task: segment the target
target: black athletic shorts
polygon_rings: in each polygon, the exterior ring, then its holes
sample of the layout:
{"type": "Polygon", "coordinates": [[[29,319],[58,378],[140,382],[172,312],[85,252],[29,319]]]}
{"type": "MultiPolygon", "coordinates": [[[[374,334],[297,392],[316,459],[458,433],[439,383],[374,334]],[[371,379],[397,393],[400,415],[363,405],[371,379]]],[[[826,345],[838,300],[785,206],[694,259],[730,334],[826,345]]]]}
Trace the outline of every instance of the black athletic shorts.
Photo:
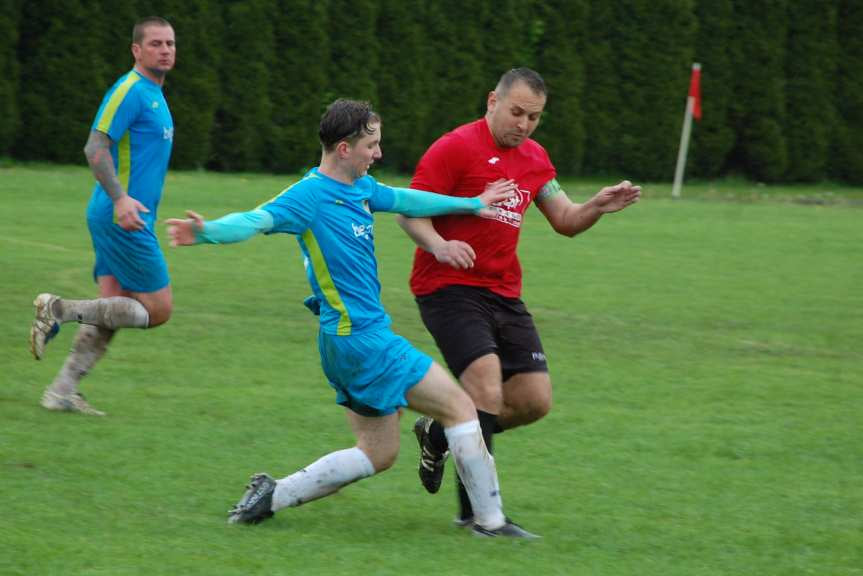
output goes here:
{"type": "Polygon", "coordinates": [[[505,298],[485,288],[457,285],[446,287],[428,295],[416,297],[423,322],[433,337],[451,372],[458,377],[475,359],[490,353],[497,354],[501,361],[503,381],[518,373],[548,371],[545,354],[532,317],[521,300],[517,298],[505,298]]]}

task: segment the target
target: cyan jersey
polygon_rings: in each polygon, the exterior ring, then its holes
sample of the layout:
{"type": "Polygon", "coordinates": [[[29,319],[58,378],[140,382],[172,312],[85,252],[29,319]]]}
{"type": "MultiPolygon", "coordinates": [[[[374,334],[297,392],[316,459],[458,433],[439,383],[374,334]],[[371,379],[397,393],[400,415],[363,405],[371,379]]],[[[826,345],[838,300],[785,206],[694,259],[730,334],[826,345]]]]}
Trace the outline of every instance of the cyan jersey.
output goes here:
{"type": "MultiPolygon", "coordinates": [[[[155,221],[169,162],[173,141],[174,125],[168,105],[160,86],[132,69],[117,81],[106,93],[90,129],[108,135],[112,142],[111,151],[116,171],[120,182],[129,195],[144,204],[151,212],[140,214],[151,229],[155,221]]],[[[113,202],[97,181],[88,208],[88,219],[113,219],[113,202]]]]}
{"type": "Polygon", "coordinates": [[[388,326],[391,322],[380,301],[380,285],[374,248],[374,225],[372,212],[389,210],[394,204],[394,189],[377,182],[372,176],[365,176],[350,185],[336,181],[321,173],[316,168],[309,171],[304,178],[261,207],[273,216],[274,223],[270,233],[281,232],[297,235],[310,285],[321,304],[320,315],[321,330],[330,334],[347,335],[388,326]]]}

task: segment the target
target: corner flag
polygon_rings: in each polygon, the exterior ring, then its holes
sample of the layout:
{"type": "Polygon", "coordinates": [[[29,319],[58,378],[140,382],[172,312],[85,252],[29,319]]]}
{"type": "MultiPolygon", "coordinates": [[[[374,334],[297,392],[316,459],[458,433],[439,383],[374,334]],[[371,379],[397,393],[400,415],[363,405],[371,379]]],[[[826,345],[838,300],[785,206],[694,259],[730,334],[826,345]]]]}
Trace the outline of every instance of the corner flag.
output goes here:
{"type": "Polygon", "coordinates": [[[672,193],[672,197],[678,198],[680,194],[686,160],[691,129],[691,125],[693,117],[698,122],[701,118],[701,102],[700,85],[701,65],[693,62],[689,90],[685,111],[684,119],[672,193]]]}

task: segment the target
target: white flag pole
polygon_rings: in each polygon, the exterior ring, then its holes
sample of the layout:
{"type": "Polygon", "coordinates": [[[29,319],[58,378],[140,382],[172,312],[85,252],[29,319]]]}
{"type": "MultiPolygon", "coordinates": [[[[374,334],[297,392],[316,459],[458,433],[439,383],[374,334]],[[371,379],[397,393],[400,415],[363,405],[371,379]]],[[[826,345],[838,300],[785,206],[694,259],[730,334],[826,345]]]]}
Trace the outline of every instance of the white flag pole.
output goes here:
{"type": "MultiPolygon", "coordinates": [[[[692,121],[692,114],[695,102],[695,97],[690,94],[687,98],[678,156],[672,191],[672,197],[676,199],[680,197],[690,138],[692,121]]],[[[700,64],[694,62],[692,70],[700,70],[700,64]]]]}

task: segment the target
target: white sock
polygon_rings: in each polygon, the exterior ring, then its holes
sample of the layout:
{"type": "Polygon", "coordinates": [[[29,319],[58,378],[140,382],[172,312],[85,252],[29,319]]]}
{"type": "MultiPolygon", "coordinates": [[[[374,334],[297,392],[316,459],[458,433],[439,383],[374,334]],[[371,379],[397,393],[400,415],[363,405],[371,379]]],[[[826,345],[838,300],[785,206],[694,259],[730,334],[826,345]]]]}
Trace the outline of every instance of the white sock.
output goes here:
{"type": "Polygon", "coordinates": [[[332,494],[344,486],[366,477],[374,475],[375,471],[371,462],[364,452],[356,447],[328,454],[306,467],[278,481],[273,495],[272,512],[282,508],[299,506],[307,502],[332,494]]]}
{"type": "Polygon", "coordinates": [[[459,475],[466,489],[474,512],[475,522],[487,529],[493,530],[504,525],[506,521],[503,511],[497,475],[493,457],[487,451],[478,420],[473,420],[444,429],[459,475]]]}
{"type": "Polygon", "coordinates": [[[86,375],[104,354],[111,339],[115,332],[109,329],[97,326],[82,324],[79,329],[74,341],[73,346],[63,366],[51,385],[51,390],[56,393],[62,395],[72,394],[78,391],[78,385],[82,377],[86,375]]]}
{"type": "Polygon", "coordinates": [[[132,298],[119,296],[88,300],[67,300],[59,299],[53,303],[53,311],[56,318],[61,322],[76,321],[83,324],[95,325],[114,330],[121,328],[147,328],[149,324],[149,315],[147,309],[138,301],[132,298]]]}

